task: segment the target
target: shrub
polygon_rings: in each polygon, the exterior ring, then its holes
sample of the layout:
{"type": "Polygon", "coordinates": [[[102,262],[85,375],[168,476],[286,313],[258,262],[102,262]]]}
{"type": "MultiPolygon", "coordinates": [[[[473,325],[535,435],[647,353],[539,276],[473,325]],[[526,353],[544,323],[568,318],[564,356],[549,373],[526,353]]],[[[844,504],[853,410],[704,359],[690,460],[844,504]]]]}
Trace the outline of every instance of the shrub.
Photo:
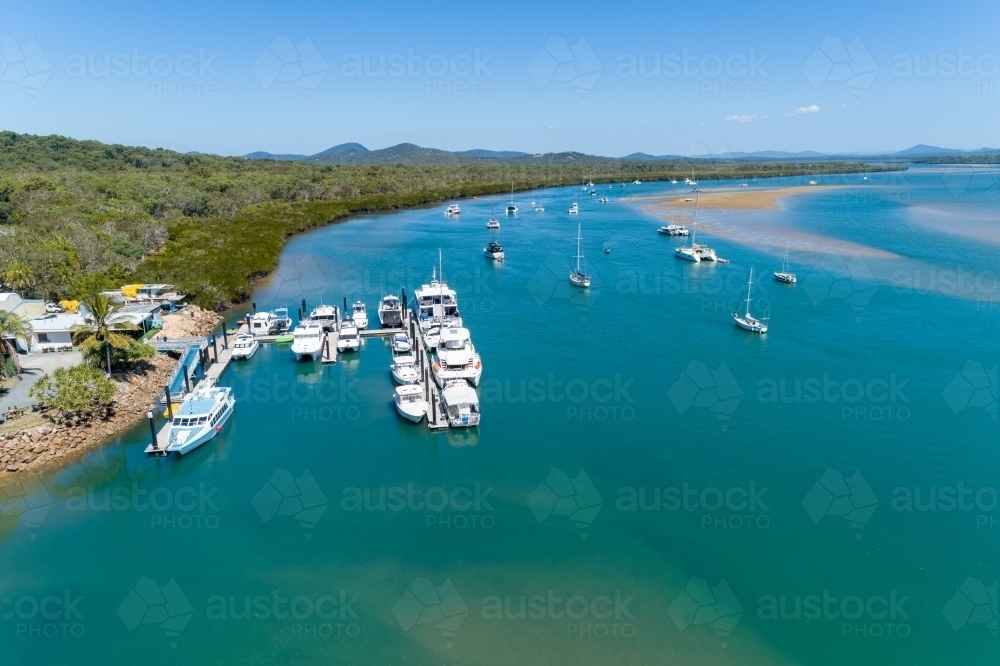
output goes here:
{"type": "Polygon", "coordinates": [[[43,376],[30,390],[29,395],[38,401],[43,407],[56,410],[61,418],[77,417],[88,419],[97,416],[106,416],[116,391],[115,385],[106,379],[102,371],[84,364],[68,368],[59,368],[50,375],[43,376]]]}

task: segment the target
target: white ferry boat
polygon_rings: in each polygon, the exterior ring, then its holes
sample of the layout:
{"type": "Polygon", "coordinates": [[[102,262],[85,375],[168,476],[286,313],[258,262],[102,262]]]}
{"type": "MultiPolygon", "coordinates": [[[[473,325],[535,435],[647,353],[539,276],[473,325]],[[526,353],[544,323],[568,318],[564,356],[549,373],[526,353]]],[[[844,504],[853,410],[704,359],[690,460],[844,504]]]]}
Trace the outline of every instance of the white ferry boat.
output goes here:
{"type": "Polygon", "coordinates": [[[441,404],[442,412],[451,427],[474,427],[479,425],[481,416],[478,396],[473,388],[464,381],[460,380],[448,381],[441,392],[441,404]]]}
{"type": "Polygon", "coordinates": [[[408,420],[416,423],[421,421],[425,416],[428,410],[428,404],[424,396],[424,390],[420,386],[413,384],[407,384],[396,387],[394,394],[394,404],[399,414],[408,420]]]}
{"type": "Polygon", "coordinates": [[[181,455],[188,453],[216,436],[234,411],[235,401],[229,387],[204,386],[196,389],[186,396],[175,412],[167,433],[166,453],[176,452],[181,455]]]}
{"type": "Polygon", "coordinates": [[[323,326],[317,321],[307,320],[299,323],[292,332],[293,338],[291,349],[297,361],[305,359],[314,360],[321,360],[322,346],[324,335],[323,326]]]}
{"type": "Polygon", "coordinates": [[[469,329],[453,327],[442,329],[437,348],[432,360],[432,371],[436,382],[442,387],[451,380],[456,379],[468,380],[473,386],[478,386],[482,373],[482,362],[471,341],[469,329]]]}
{"type": "Polygon", "coordinates": [[[249,359],[253,357],[258,350],[260,345],[256,338],[252,335],[248,334],[242,334],[237,336],[233,343],[232,352],[232,359],[236,360],[241,359],[249,359]]]}

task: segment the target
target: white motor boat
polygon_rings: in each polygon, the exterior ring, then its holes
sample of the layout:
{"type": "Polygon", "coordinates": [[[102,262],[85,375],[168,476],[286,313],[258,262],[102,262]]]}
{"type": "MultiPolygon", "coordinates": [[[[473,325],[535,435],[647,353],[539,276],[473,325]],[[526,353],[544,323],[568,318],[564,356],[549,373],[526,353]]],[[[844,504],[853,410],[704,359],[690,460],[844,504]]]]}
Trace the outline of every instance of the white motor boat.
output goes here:
{"type": "Polygon", "coordinates": [[[681,247],[675,249],[675,257],[686,260],[695,262],[708,261],[718,261],[717,255],[712,248],[696,243],[697,218],[699,198],[696,196],[693,222],[692,226],[691,241],[690,245],[681,247]]]}
{"type": "Polygon", "coordinates": [[[754,333],[763,334],[767,332],[768,328],[766,322],[766,318],[762,321],[752,316],[750,310],[752,282],[753,269],[751,266],[747,284],[747,295],[745,300],[746,306],[743,314],[738,313],[731,313],[738,327],[754,333]]]}
{"type": "Polygon", "coordinates": [[[390,367],[391,376],[396,383],[402,385],[418,383],[421,379],[419,370],[416,364],[416,358],[411,355],[400,355],[393,358],[393,363],[390,367]]]}
{"type": "Polygon", "coordinates": [[[479,425],[481,416],[478,396],[473,388],[464,381],[454,380],[446,383],[441,392],[441,404],[442,414],[447,420],[451,427],[474,427],[479,425]]]}
{"type": "Polygon", "coordinates": [[[590,189],[589,191],[589,195],[592,196],[596,196],[596,190],[594,189],[590,189]]]}
{"type": "Polygon", "coordinates": [[[610,201],[608,197],[603,197],[599,199],[599,203],[606,204],[604,203],[609,203],[609,201],[610,201]]]}
{"type": "Polygon", "coordinates": [[[537,207],[533,210],[535,210],[535,212],[544,212],[544,207],[537,207]]]}
{"type": "Polygon", "coordinates": [[[289,316],[289,312],[287,307],[280,308],[275,308],[274,315],[276,326],[276,333],[284,333],[291,329],[292,324],[292,320],[289,316]]]}
{"type": "Polygon", "coordinates": [[[671,225],[662,226],[658,229],[658,233],[662,235],[673,236],[689,236],[690,232],[686,227],[674,224],[669,224],[671,225]]]}
{"type": "Polygon", "coordinates": [[[583,265],[582,264],[584,257],[582,249],[582,240],[580,223],[578,223],[577,247],[576,262],[576,269],[570,273],[569,278],[571,283],[575,286],[585,288],[589,288],[591,284],[591,280],[589,276],[585,274],[583,265]]]}
{"type": "Polygon", "coordinates": [[[251,334],[255,336],[266,335],[272,334],[276,328],[276,319],[273,313],[261,311],[253,314],[249,319],[249,329],[251,334]]]}
{"type": "Polygon", "coordinates": [[[495,241],[490,241],[484,249],[485,256],[496,261],[502,262],[505,258],[504,249],[502,245],[495,241]]]}
{"type": "Polygon", "coordinates": [[[641,185],[641,181],[639,179],[635,179],[632,184],[635,185],[641,185]]]}
{"type": "Polygon", "coordinates": [[[236,360],[241,359],[250,359],[258,350],[260,345],[254,335],[247,334],[239,334],[233,342],[232,353],[232,359],[236,360]]]}
{"type": "MultiPolygon", "coordinates": [[[[675,179],[670,180],[671,184],[677,184],[678,181],[675,179]]],[[[686,178],[685,181],[686,183],[686,178]]]]}
{"type": "Polygon", "coordinates": [[[297,361],[305,359],[316,360],[321,360],[324,333],[323,326],[318,322],[310,320],[301,321],[292,331],[293,338],[291,349],[297,361]]]}
{"type": "Polygon", "coordinates": [[[352,319],[359,330],[365,330],[368,326],[368,320],[367,311],[365,303],[359,300],[352,305],[352,319]]]}
{"type": "Polygon", "coordinates": [[[352,319],[349,318],[342,320],[337,343],[338,352],[359,351],[361,343],[359,331],[356,325],[352,319]]]}
{"type": "Polygon", "coordinates": [[[418,385],[412,384],[406,384],[401,386],[396,387],[394,394],[394,404],[399,414],[408,420],[415,423],[419,422],[426,416],[428,409],[428,404],[424,396],[424,389],[418,385]]]}
{"type": "Polygon", "coordinates": [[[432,362],[432,372],[436,382],[443,387],[449,380],[458,379],[467,380],[474,386],[478,386],[482,373],[482,363],[471,341],[469,330],[465,328],[443,328],[432,362]]]}
{"type": "Polygon", "coordinates": [[[813,180],[810,180],[809,183],[809,185],[817,185],[817,181],[813,180]]]}
{"type": "Polygon", "coordinates": [[[403,325],[403,316],[402,305],[399,298],[393,295],[387,295],[382,298],[377,309],[378,318],[382,327],[387,328],[399,327],[403,325]]]}
{"type": "Polygon", "coordinates": [[[798,281],[796,275],[788,271],[788,252],[787,241],[785,247],[785,251],[781,271],[774,273],[775,280],[787,284],[794,284],[798,281]]]}
{"type": "Polygon", "coordinates": [[[430,349],[436,349],[438,345],[441,333],[441,327],[436,325],[431,327],[424,333],[424,344],[430,349]]]}
{"type": "Polygon", "coordinates": [[[409,337],[406,333],[397,333],[393,335],[392,343],[392,351],[395,353],[408,353],[412,351],[411,344],[409,337]]]}
{"type": "Polygon", "coordinates": [[[207,386],[200,386],[186,396],[176,410],[168,429],[166,453],[176,452],[181,455],[188,453],[216,436],[234,411],[235,400],[229,387],[207,386]]]}
{"type": "Polygon", "coordinates": [[[432,276],[431,284],[425,284],[415,290],[414,295],[417,311],[418,322],[422,330],[426,330],[434,324],[446,323],[461,326],[462,322],[459,312],[456,293],[444,282],[438,280],[432,276]]]}
{"type": "Polygon", "coordinates": [[[569,215],[570,214],[578,214],[579,212],[579,208],[578,203],[574,202],[568,210],[569,215]]]}
{"type": "Polygon", "coordinates": [[[447,207],[445,214],[447,216],[456,216],[460,215],[460,207],[456,204],[452,204],[447,207]]]}
{"type": "Polygon", "coordinates": [[[338,310],[337,306],[320,304],[311,311],[309,319],[323,326],[321,327],[326,331],[331,331],[335,328],[338,317],[338,310]]]}

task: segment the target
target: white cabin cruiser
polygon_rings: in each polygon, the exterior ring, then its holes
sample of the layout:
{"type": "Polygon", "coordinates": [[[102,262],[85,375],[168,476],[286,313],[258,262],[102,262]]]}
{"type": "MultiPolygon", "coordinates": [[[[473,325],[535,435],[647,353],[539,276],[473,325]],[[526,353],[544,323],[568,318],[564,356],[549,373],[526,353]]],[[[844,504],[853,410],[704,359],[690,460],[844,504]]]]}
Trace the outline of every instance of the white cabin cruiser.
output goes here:
{"type": "Polygon", "coordinates": [[[383,328],[402,327],[402,305],[399,298],[393,295],[388,295],[383,297],[379,304],[377,311],[380,322],[383,328]]]}
{"type": "Polygon", "coordinates": [[[686,227],[674,224],[669,224],[671,225],[662,226],[658,229],[658,233],[662,235],[673,236],[689,236],[690,232],[686,227]]]}
{"type": "Polygon", "coordinates": [[[338,310],[337,306],[320,304],[311,311],[309,319],[320,324],[324,330],[329,331],[333,330],[336,324],[338,317],[338,310]]]}
{"type": "Polygon", "coordinates": [[[368,326],[368,320],[367,311],[365,303],[359,300],[352,305],[352,318],[359,330],[365,330],[368,326]]]}
{"type": "Polygon", "coordinates": [[[579,204],[574,202],[568,210],[569,215],[570,214],[578,214],[579,212],[579,204]]]}
{"type": "Polygon", "coordinates": [[[416,365],[416,358],[412,355],[400,355],[393,358],[393,363],[390,367],[391,376],[396,383],[402,385],[418,383],[421,379],[419,370],[416,365]]]}
{"type": "Polygon", "coordinates": [[[445,215],[450,216],[456,216],[460,215],[460,207],[456,204],[450,204],[445,211],[445,215]]]}
{"type": "Polygon", "coordinates": [[[478,396],[473,388],[463,381],[459,380],[454,380],[446,383],[441,392],[441,406],[442,414],[447,420],[451,427],[474,427],[479,425],[481,416],[478,396]]]}
{"type": "Polygon", "coordinates": [[[485,256],[496,261],[502,262],[505,258],[504,249],[502,245],[495,241],[490,241],[484,249],[485,256]]]}
{"type": "Polygon", "coordinates": [[[300,322],[292,331],[293,338],[291,349],[297,361],[307,358],[314,361],[321,359],[324,334],[323,326],[318,322],[310,320],[300,322]]]}
{"type": "Polygon", "coordinates": [[[409,337],[406,333],[395,333],[391,344],[393,353],[408,353],[412,351],[411,343],[409,337]]]}
{"type": "Polygon", "coordinates": [[[443,328],[441,334],[432,362],[432,371],[436,382],[441,386],[454,379],[468,380],[473,386],[478,386],[482,373],[482,363],[471,341],[469,330],[465,328],[443,328]]]}
{"type": "Polygon", "coordinates": [[[424,342],[427,347],[432,350],[437,348],[441,333],[441,327],[437,325],[433,325],[424,333],[424,342]]]}
{"type": "Polygon", "coordinates": [[[233,342],[232,353],[232,359],[251,359],[258,350],[260,345],[255,337],[249,334],[239,334],[233,342]]]}
{"type": "Polygon", "coordinates": [[[275,308],[274,315],[276,326],[276,333],[282,333],[291,329],[292,324],[292,320],[289,316],[289,312],[287,307],[283,307],[281,308],[275,308]]]}
{"type": "Polygon", "coordinates": [[[425,417],[428,410],[428,404],[424,396],[424,390],[419,385],[411,384],[405,384],[396,388],[394,394],[394,402],[397,412],[402,416],[408,420],[415,423],[419,422],[425,417]]]}
{"type": "Polygon", "coordinates": [[[610,201],[608,197],[603,197],[599,199],[599,203],[603,203],[601,204],[608,203],[610,201]]]}
{"type": "Polygon", "coordinates": [[[433,324],[447,323],[461,326],[462,321],[459,313],[456,292],[448,287],[446,283],[433,278],[430,284],[426,284],[415,290],[414,295],[417,308],[418,321],[421,329],[426,331],[433,324]]]}
{"type": "Polygon", "coordinates": [[[360,336],[357,326],[351,318],[342,320],[337,343],[337,348],[339,352],[354,351],[358,351],[361,345],[360,336]]]}
{"type": "Polygon", "coordinates": [[[255,312],[249,319],[249,329],[251,334],[255,336],[266,335],[270,335],[276,328],[277,324],[276,319],[272,312],[255,312]]]}
{"type": "Polygon", "coordinates": [[[165,449],[167,453],[176,452],[181,455],[188,453],[216,436],[234,411],[235,401],[229,387],[205,386],[196,389],[185,397],[175,412],[167,433],[167,444],[165,449]]]}

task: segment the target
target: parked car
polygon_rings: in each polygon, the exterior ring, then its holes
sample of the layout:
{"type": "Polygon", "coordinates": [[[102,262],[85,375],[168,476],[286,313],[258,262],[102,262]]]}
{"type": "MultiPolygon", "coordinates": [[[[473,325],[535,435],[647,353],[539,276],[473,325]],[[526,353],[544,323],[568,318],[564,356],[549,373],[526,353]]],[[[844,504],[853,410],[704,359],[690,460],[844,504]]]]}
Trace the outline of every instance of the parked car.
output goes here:
{"type": "Polygon", "coordinates": [[[65,313],[66,309],[60,305],[56,303],[50,302],[45,305],[45,313],[65,313]]]}

